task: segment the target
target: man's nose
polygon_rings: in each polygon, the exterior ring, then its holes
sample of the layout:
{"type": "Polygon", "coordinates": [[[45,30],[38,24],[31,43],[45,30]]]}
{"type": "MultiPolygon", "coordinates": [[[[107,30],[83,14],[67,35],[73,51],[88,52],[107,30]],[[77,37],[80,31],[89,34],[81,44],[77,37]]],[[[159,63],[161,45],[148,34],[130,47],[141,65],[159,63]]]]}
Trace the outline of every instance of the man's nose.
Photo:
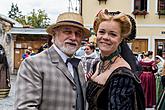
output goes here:
{"type": "Polygon", "coordinates": [[[76,34],[77,33],[73,32],[71,34],[72,37],[71,38],[75,39],[76,38],[76,34]]]}

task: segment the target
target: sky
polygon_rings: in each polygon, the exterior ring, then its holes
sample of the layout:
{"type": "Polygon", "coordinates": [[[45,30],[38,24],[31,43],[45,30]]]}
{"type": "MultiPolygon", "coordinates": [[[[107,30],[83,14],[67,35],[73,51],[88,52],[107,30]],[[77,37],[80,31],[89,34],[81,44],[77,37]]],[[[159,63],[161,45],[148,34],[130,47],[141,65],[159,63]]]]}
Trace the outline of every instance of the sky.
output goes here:
{"type": "Polygon", "coordinates": [[[17,4],[18,7],[21,12],[22,10],[22,15],[29,15],[32,10],[35,9],[37,13],[37,10],[42,9],[40,10],[45,10],[45,11],[50,19],[50,23],[54,23],[56,21],[58,14],[62,13],[63,12],[69,11],[69,6],[72,6],[72,8],[70,8],[70,11],[75,11],[76,4],[78,4],[77,0],[0,0],[0,14],[7,16],[8,16],[8,11],[12,10],[11,9],[11,7],[12,3],[17,4]],[[69,2],[70,1],[72,2],[69,2]]]}

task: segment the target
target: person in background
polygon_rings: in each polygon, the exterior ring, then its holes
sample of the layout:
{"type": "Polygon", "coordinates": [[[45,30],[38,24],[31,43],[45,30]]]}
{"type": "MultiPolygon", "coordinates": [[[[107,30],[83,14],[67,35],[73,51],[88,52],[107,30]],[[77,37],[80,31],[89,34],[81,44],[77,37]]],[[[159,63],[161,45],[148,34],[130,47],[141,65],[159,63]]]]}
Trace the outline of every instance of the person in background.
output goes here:
{"type": "Polygon", "coordinates": [[[95,33],[96,33],[97,43],[98,48],[99,46],[100,52],[100,58],[101,60],[97,63],[96,68],[93,75],[91,77],[87,82],[88,83],[86,92],[86,96],[89,107],[88,110],[145,110],[145,101],[143,92],[142,87],[140,83],[140,81],[133,71],[136,71],[134,67],[136,67],[136,64],[135,57],[129,47],[126,41],[131,40],[135,38],[136,28],[135,20],[130,16],[123,13],[119,13],[115,15],[110,14],[105,8],[105,10],[101,10],[96,16],[94,22],[93,28],[95,33]]]}
{"type": "Polygon", "coordinates": [[[159,98],[157,103],[156,106],[155,110],[164,110],[165,108],[165,64],[163,67],[163,71],[161,75],[161,82],[163,86],[162,93],[160,96],[160,98],[159,98]]]}
{"type": "Polygon", "coordinates": [[[157,55],[155,57],[155,62],[158,68],[158,70],[155,74],[156,82],[156,102],[157,104],[159,97],[160,99],[161,93],[162,95],[163,86],[161,82],[161,77],[163,73],[164,64],[164,60],[161,56],[157,55]]]}
{"type": "Polygon", "coordinates": [[[163,67],[163,72],[161,76],[161,82],[163,86],[164,90],[165,88],[165,63],[163,67]]]}
{"type": "Polygon", "coordinates": [[[52,40],[52,36],[50,35],[46,36],[48,37],[47,42],[42,45],[41,46],[38,50],[37,53],[39,53],[46,49],[49,49],[47,48],[51,47],[52,43],[53,45],[52,40]]]}
{"type": "Polygon", "coordinates": [[[86,43],[84,51],[85,51],[85,55],[81,57],[81,61],[83,66],[83,69],[85,74],[86,80],[88,80],[92,74],[93,72],[93,65],[94,65],[99,61],[99,57],[95,50],[95,46],[91,43],[86,43]]]}
{"type": "Polygon", "coordinates": [[[22,60],[30,56],[36,55],[35,54],[31,46],[29,46],[28,49],[25,50],[25,53],[22,54],[22,59],[20,60],[22,60]]]}
{"type": "Polygon", "coordinates": [[[9,65],[7,59],[6,52],[5,54],[5,49],[1,43],[0,45],[0,100],[8,96],[9,95],[11,86],[10,77],[9,65]]]}
{"type": "Polygon", "coordinates": [[[36,55],[35,54],[35,52],[34,52],[32,47],[30,46],[29,45],[28,49],[30,52],[30,56],[36,55]]]}
{"type": "Polygon", "coordinates": [[[81,47],[75,52],[74,56],[79,59],[81,59],[81,57],[85,55],[85,50],[84,52],[86,41],[85,43],[83,42],[82,41],[81,47]]]}
{"type": "Polygon", "coordinates": [[[152,58],[153,52],[151,51],[146,51],[148,52],[144,53],[144,57],[140,62],[140,63],[142,67],[142,72],[139,77],[141,80],[142,85],[145,95],[145,97],[146,101],[145,99],[146,108],[153,108],[156,104],[156,82],[154,74],[157,72],[157,67],[155,62],[152,58]]]}
{"type": "Polygon", "coordinates": [[[22,54],[22,60],[30,56],[31,52],[31,50],[30,52],[27,48],[25,51],[26,52],[22,54]]]}
{"type": "Polygon", "coordinates": [[[59,15],[56,22],[48,27],[46,31],[53,37],[53,43],[51,47],[31,57],[26,58],[21,64],[17,74],[16,84],[15,88],[16,92],[16,98],[14,106],[14,110],[84,110],[85,106],[85,89],[86,85],[82,65],[78,62],[81,61],[75,58],[72,58],[73,55],[80,46],[82,41],[83,37],[90,37],[90,31],[83,26],[83,20],[81,15],[77,13],[70,12],[66,12],[59,15]]]}
{"type": "Polygon", "coordinates": [[[43,51],[44,50],[49,48],[48,43],[45,43],[42,45],[41,46],[38,50],[37,53],[39,53],[43,51]]]}

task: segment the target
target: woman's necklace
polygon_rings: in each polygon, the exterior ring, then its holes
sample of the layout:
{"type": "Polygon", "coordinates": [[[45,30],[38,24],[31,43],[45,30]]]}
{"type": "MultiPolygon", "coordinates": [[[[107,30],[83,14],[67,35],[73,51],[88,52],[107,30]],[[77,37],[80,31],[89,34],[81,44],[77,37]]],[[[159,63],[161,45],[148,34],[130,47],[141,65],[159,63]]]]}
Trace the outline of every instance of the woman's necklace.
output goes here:
{"type": "Polygon", "coordinates": [[[119,56],[120,55],[116,56],[112,59],[114,59],[112,62],[108,60],[103,62],[102,60],[101,63],[99,65],[99,74],[103,73],[107,70],[110,69],[111,65],[116,61],[119,56]]]}
{"type": "Polygon", "coordinates": [[[111,65],[116,61],[119,56],[119,52],[117,51],[115,51],[115,52],[111,54],[111,55],[107,57],[103,57],[103,59],[101,56],[101,61],[99,65],[99,68],[98,75],[105,72],[106,70],[110,69],[111,65]]]}

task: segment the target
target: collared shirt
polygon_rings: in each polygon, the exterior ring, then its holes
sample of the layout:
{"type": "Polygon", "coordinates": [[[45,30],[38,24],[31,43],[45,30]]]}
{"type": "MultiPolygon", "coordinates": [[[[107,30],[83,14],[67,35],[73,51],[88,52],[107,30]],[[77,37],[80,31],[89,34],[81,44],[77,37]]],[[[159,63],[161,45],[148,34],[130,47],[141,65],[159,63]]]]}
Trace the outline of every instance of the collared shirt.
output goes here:
{"type": "MultiPolygon", "coordinates": [[[[54,47],[57,52],[61,57],[64,62],[66,63],[66,61],[69,57],[65,54],[54,44],[53,45],[54,47]]],[[[69,72],[71,73],[72,77],[74,77],[74,73],[72,64],[69,62],[67,64],[69,72]]]]}

